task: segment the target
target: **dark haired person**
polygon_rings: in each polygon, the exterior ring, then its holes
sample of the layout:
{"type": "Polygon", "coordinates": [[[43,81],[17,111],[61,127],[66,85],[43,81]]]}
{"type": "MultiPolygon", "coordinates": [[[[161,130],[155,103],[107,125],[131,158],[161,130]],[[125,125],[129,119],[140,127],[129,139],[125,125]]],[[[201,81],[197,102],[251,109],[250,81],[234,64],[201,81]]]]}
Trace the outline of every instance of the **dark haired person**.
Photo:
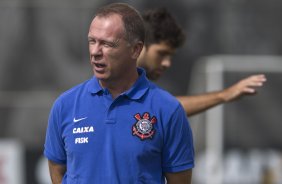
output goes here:
{"type": "MultiPolygon", "coordinates": [[[[185,36],[183,31],[174,18],[166,9],[162,8],[150,10],[143,14],[143,18],[145,23],[146,33],[146,37],[145,46],[142,51],[137,63],[139,67],[146,69],[147,77],[152,80],[157,80],[171,65],[173,55],[177,48],[181,47],[185,40],[185,36]]],[[[183,106],[188,116],[194,115],[217,105],[235,100],[245,95],[249,95],[256,94],[256,88],[261,87],[266,80],[265,76],[262,74],[257,75],[253,75],[243,79],[228,88],[218,91],[192,96],[179,96],[177,97],[183,106]]]]}

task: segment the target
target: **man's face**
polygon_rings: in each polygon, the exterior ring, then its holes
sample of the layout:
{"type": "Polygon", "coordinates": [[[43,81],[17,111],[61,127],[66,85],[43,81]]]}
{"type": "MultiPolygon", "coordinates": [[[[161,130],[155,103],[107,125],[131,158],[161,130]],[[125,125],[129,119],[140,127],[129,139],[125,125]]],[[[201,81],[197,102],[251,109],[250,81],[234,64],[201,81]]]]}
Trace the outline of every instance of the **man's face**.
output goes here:
{"type": "Polygon", "coordinates": [[[105,17],[95,17],[90,26],[88,36],[90,59],[94,74],[97,78],[103,82],[107,82],[123,78],[129,66],[132,66],[132,62],[135,66],[135,64],[132,60],[129,43],[125,39],[125,32],[123,23],[121,17],[115,14],[105,17]]]}
{"type": "Polygon", "coordinates": [[[165,71],[171,66],[171,58],[175,51],[175,49],[171,48],[169,45],[164,42],[160,42],[162,43],[152,44],[148,47],[144,47],[139,58],[138,59],[138,65],[139,67],[143,67],[146,71],[147,75],[148,78],[152,80],[157,80],[163,73],[165,71]]]}

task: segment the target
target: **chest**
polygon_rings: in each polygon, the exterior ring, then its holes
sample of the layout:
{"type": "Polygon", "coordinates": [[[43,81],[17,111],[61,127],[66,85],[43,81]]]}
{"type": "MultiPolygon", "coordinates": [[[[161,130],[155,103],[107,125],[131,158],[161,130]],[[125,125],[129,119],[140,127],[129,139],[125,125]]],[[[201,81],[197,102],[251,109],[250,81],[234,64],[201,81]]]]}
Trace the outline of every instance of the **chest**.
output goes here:
{"type": "Polygon", "coordinates": [[[121,99],[111,103],[104,99],[100,98],[96,99],[90,99],[87,101],[80,101],[78,100],[66,114],[63,124],[62,134],[67,154],[71,155],[88,154],[100,156],[103,152],[106,156],[109,152],[119,155],[117,156],[127,157],[134,152],[135,156],[142,155],[159,155],[163,146],[162,121],[158,112],[153,109],[151,104],[144,104],[124,99],[121,99]]]}

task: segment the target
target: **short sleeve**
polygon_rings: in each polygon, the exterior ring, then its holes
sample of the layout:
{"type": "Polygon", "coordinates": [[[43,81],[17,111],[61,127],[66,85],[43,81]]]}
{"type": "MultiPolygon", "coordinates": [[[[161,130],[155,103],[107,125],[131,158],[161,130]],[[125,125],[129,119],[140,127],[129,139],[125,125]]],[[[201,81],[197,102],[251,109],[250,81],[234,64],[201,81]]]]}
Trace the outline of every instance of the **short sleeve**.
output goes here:
{"type": "Polygon", "coordinates": [[[51,110],[48,121],[48,127],[47,127],[45,143],[44,148],[44,154],[47,159],[59,164],[66,164],[66,155],[64,147],[64,142],[62,138],[61,132],[60,111],[60,106],[58,100],[54,103],[54,104],[51,110]]]}
{"type": "Polygon", "coordinates": [[[173,114],[165,128],[163,155],[163,172],[178,172],[190,169],[194,167],[194,151],[192,131],[185,113],[181,105],[179,105],[173,114]]]}

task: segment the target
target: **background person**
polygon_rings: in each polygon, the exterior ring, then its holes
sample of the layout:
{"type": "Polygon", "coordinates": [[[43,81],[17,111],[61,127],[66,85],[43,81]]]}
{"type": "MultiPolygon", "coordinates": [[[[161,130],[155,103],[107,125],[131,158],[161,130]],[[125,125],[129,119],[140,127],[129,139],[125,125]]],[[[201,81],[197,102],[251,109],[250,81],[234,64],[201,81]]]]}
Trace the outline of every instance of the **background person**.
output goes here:
{"type": "MultiPolygon", "coordinates": [[[[142,15],[145,22],[146,32],[146,38],[145,45],[138,60],[138,66],[144,68],[146,71],[148,79],[155,80],[161,77],[166,70],[170,68],[172,61],[172,57],[176,50],[185,42],[185,36],[181,27],[177,23],[173,16],[164,8],[157,8],[146,12],[142,15]]],[[[241,80],[230,87],[222,90],[208,93],[190,96],[176,96],[183,106],[188,116],[197,114],[217,105],[238,99],[243,96],[256,94],[256,88],[263,86],[264,82],[266,82],[266,77],[262,74],[250,76],[241,80]]]]}

